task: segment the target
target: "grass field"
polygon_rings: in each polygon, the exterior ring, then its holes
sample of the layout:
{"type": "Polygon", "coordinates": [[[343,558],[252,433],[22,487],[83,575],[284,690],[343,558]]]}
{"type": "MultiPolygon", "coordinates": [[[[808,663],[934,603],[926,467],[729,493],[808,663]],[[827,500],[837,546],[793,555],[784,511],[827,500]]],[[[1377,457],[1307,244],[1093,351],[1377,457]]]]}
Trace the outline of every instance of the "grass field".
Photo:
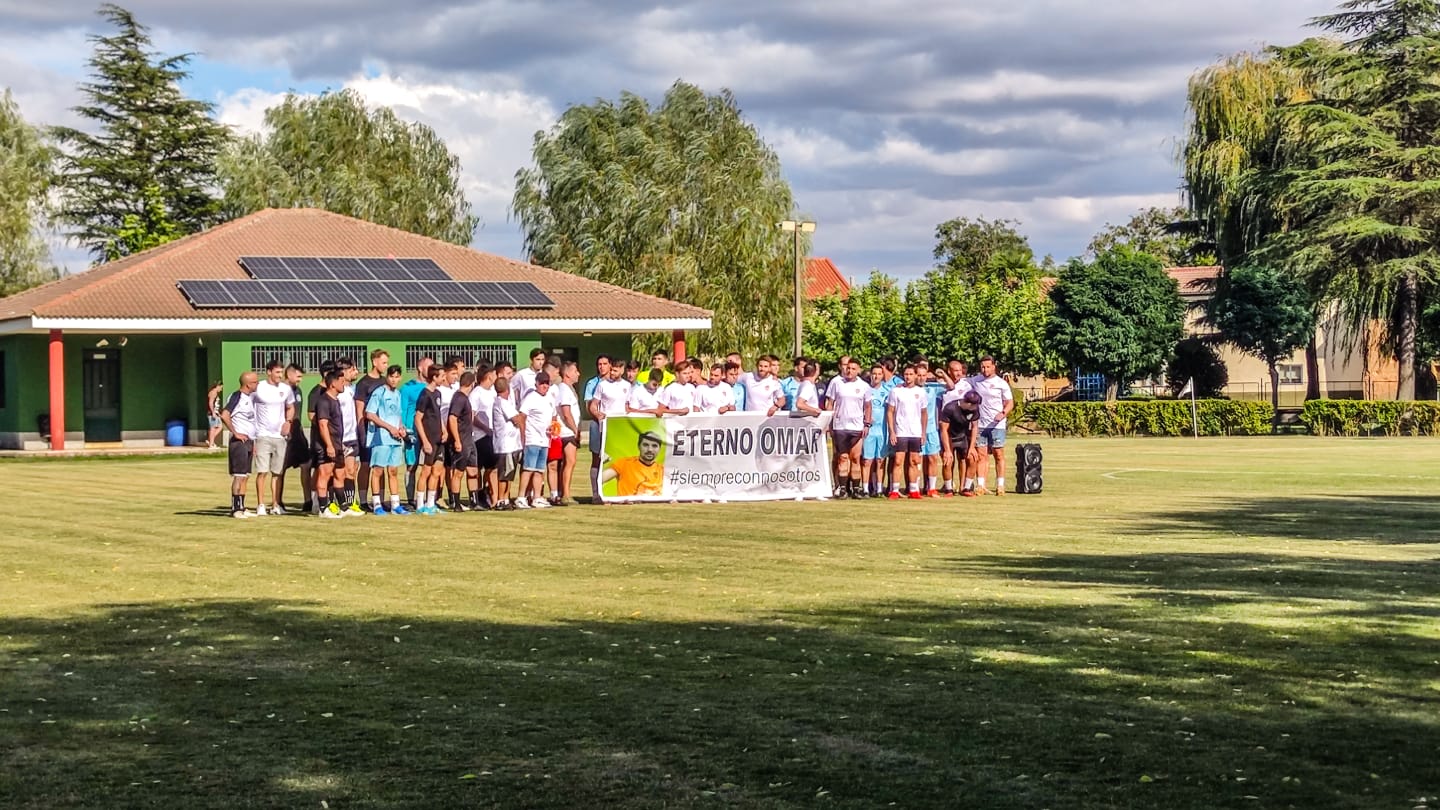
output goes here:
{"type": "Polygon", "coordinates": [[[241,522],[227,518],[223,458],[0,463],[6,517],[0,539],[0,808],[131,807],[702,807],[1403,808],[1440,806],[1440,443],[1427,440],[1350,440],[1289,437],[1242,440],[1047,440],[1045,494],[968,501],[663,505],[336,521],[290,517],[241,522]]]}

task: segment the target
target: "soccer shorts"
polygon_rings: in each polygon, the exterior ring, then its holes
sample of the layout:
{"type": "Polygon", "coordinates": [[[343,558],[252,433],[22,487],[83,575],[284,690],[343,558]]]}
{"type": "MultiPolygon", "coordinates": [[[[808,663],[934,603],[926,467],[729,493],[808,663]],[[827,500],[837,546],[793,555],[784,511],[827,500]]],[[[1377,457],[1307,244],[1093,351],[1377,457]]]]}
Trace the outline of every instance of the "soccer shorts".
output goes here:
{"type": "Polygon", "coordinates": [[[323,443],[314,443],[311,448],[311,460],[313,465],[317,467],[321,465],[336,463],[336,459],[328,453],[323,443]]]}
{"type": "Polygon", "coordinates": [[[861,443],[863,434],[858,431],[848,431],[836,430],[832,432],[832,436],[834,447],[834,451],[837,455],[841,455],[850,453],[852,449],[861,443]]]}
{"type": "Polygon", "coordinates": [[[920,454],[924,445],[922,437],[899,437],[897,441],[892,445],[895,453],[920,454]]]}
{"type": "Polygon", "coordinates": [[[232,438],[228,447],[228,453],[229,471],[232,476],[248,476],[252,468],[252,459],[254,452],[254,440],[239,441],[232,438]]]}
{"type": "Polygon", "coordinates": [[[430,452],[426,452],[422,447],[417,449],[417,461],[420,466],[429,467],[435,465],[443,460],[443,449],[432,444],[430,452]]]}
{"type": "Polygon", "coordinates": [[[343,443],[343,454],[344,460],[347,464],[352,460],[357,460],[359,455],[359,447],[357,443],[348,441],[343,443]]]}
{"type": "Polygon", "coordinates": [[[257,474],[269,474],[278,475],[283,473],[288,449],[288,444],[286,439],[282,437],[270,437],[260,436],[253,439],[254,445],[251,471],[257,474]]]}
{"type": "Polygon", "coordinates": [[[981,429],[977,438],[976,445],[978,449],[999,449],[1005,447],[1006,432],[1005,428],[994,427],[981,429]]]}
{"type": "Polygon", "coordinates": [[[370,452],[371,459],[369,464],[374,468],[397,468],[403,466],[405,460],[404,453],[404,447],[400,444],[377,443],[371,447],[370,452]]]}
{"type": "Polygon", "coordinates": [[[365,439],[361,439],[358,443],[358,453],[360,464],[373,465],[373,451],[371,446],[365,439]]]}
{"type": "Polygon", "coordinates": [[[476,440],[477,465],[480,469],[485,470],[495,469],[497,465],[498,459],[494,449],[493,436],[485,436],[476,440]]]}
{"type": "Polygon", "coordinates": [[[935,431],[927,431],[924,440],[921,451],[923,455],[928,456],[940,455],[942,451],[942,446],[938,430],[935,431]]]}
{"type": "Polygon", "coordinates": [[[478,467],[477,452],[474,443],[466,444],[462,443],[462,447],[458,452],[451,443],[446,445],[445,461],[447,469],[454,470],[463,470],[478,467]]]}
{"type": "Polygon", "coordinates": [[[869,460],[876,460],[888,457],[892,451],[887,436],[884,432],[870,432],[864,436],[862,451],[862,458],[869,460]]]}
{"type": "Polygon", "coordinates": [[[524,471],[542,472],[546,469],[548,458],[548,446],[536,446],[526,445],[523,452],[523,467],[524,471]]]}

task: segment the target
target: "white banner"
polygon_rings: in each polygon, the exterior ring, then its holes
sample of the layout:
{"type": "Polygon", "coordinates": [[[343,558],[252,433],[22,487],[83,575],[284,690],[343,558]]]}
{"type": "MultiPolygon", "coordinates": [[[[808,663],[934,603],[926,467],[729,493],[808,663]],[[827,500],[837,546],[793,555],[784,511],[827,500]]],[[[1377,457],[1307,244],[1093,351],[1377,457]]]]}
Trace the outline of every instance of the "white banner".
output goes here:
{"type": "Polygon", "coordinates": [[[810,416],[782,412],[770,417],[760,413],[732,413],[713,415],[609,417],[602,421],[601,492],[605,501],[773,500],[829,497],[832,493],[830,454],[826,437],[832,413],[810,416]]]}

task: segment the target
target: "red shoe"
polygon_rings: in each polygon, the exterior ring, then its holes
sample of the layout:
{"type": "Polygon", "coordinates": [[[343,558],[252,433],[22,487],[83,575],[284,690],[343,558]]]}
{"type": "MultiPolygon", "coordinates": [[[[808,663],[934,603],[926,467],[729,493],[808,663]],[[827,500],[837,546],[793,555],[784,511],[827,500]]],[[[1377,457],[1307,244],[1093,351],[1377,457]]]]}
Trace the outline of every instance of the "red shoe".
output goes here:
{"type": "Polygon", "coordinates": [[[961,492],[962,497],[967,497],[971,498],[978,497],[973,489],[966,489],[961,492]]]}
{"type": "Polygon", "coordinates": [[[956,494],[951,490],[943,490],[940,494],[941,497],[946,498],[953,498],[956,494]]]}
{"type": "Polygon", "coordinates": [[[935,498],[941,497],[939,491],[935,489],[930,489],[925,493],[926,497],[935,498]]]}
{"type": "Polygon", "coordinates": [[[886,497],[890,500],[899,500],[901,496],[900,496],[898,492],[892,490],[886,497]]]}
{"type": "Polygon", "coordinates": [[[914,500],[922,500],[924,496],[923,497],[917,489],[916,491],[910,491],[908,494],[908,498],[914,500]]]}

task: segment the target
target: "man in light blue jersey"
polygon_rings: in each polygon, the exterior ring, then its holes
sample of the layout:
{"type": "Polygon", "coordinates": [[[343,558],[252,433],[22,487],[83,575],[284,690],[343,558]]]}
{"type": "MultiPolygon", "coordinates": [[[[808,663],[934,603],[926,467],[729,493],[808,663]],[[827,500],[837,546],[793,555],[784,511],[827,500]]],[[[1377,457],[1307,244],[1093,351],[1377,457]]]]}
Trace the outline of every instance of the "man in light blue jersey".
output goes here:
{"type": "Polygon", "coordinates": [[[419,461],[418,442],[415,426],[415,417],[418,400],[426,388],[426,380],[430,367],[435,363],[432,357],[422,357],[416,365],[417,377],[408,381],[399,389],[402,412],[402,426],[406,431],[405,447],[404,454],[407,471],[405,484],[408,504],[413,508],[416,502],[416,474],[419,461]]]}
{"type": "Polygon", "coordinates": [[[884,469],[891,450],[886,423],[886,407],[889,391],[885,384],[885,368],[881,362],[877,362],[871,367],[870,386],[867,395],[864,423],[865,432],[862,449],[861,470],[862,482],[867,494],[873,498],[883,497],[885,480],[884,469]]]}
{"type": "Polygon", "coordinates": [[[922,455],[925,469],[925,493],[927,497],[941,497],[937,485],[943,461],[943,449],[938,424],[938,413],[943,403],[943,398],[949,387],[932,373],[927,358],[916,358],[917,374],[924,378],[923,386],[927,399],[926,411],[927,419],[922,455]]]}
{"type": "Polygon", "coordinates": [[[384,385],[369,392],[365,405],[365,415],[368,429],[367,446],[370,452],[369,487],[373,515],[379,516],[408,514],[400,500],[399,471],[405,460],[404,446],[408,432],[403,425],[403,410],[399,388],[403,371],[400,365],[392,365],[387,368],[384,385]],[[389,510],[385,508],[382,501],[382,484],[389,484],[389,510]]]}

